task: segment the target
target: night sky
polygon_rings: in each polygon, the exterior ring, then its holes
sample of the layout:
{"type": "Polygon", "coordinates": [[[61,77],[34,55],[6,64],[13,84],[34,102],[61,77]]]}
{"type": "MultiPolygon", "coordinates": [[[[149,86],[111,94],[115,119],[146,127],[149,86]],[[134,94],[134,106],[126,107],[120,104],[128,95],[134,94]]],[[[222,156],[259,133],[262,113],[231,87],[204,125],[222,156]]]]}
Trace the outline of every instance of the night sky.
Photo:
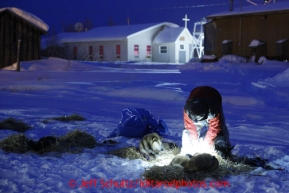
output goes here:
{"type": "MultiPolygon", "coordinates": [[[[123,25],[127,24],[127,18],[130,18],[130,24],[136,24],[162,22],[172,22],[184,27],[184,23],[183,19],[187,13],[189,19],[188,26],[189,30],[193,31],[194,22],[199,21],[208,15],[229,10],[230,0],[149,0],[0,0],[0,7],[16,7],[29,12],[37,16],[50,26],[48,35],[52,35],[63,31],[64,27],[73,26],[77,21],[93,28],[101,26],[116,25],[123,25]]],[[[234,6],[235,8],[239,7],[241,0],[234,0],[234,6]]],[[[244,6],[251,5],[246,0],[242,0],[242,5],[244,6]]],[[[250,0],[262,5],[263,0],[250,0]]],[[[278,2],[289,0],[276,0],[278,2]]]]}

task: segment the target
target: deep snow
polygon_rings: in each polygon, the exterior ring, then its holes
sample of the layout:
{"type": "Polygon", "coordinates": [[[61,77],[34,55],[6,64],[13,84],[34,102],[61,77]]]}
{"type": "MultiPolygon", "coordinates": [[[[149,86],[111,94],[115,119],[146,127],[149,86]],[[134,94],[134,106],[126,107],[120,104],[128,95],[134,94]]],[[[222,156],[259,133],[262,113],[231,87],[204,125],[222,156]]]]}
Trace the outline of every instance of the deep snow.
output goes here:
{"type": "MultiPolygon", "coordinates": [[[[262,168],[258,168],[249,174],[234,176],[228,176],[222,180],[230,183],[229,187],[214,188],[210,187],[205,188],[183,187],[179,188],[178,192],[289,192],[288,156],[289,138],[288,122],[289,108],[289,73],[288,69],[289,63],[265,60],[261,66],[254,63],[244,63],[236,57],[228,57],[216,63],[194,63],[182,65],[168,64],[126,63],[101,63],[69,61],[55,58],[44,59],[37,61],[21,62],[21,72],[5,70],[0,71],[0,120],[11,117],[23,120],[33,128],[25,132],[26,137],[36,140],[47,135],[54,135],[59,136],[78,128],[93,135],[98,142],[102,142],[110,132],[114,130],[121,118],[121,110],[128,107],[144,108],[150,111],[154,116],[164,120],[169,127],[170,135],[167,139],[180,144],[183,125],[182,110],[186,99],[193,88],[200,85],[210,85],[219,90],[223,97],[223,106],[227,124],[230,134],[231,142],[235,147],[232,153],[252,157],[258,155],[268,160],[270,165],[286,169],[281,171],[276,170],[266,171],[262,168]],[[55,121],[44,124],[40,121],[56,116],[69,115],[74,113],[81,115],[87,119],[83,122],[64,123],[55,121]]],[[[142,192],[176,192],[175,188],[164,187],[160,188],[147,188],[141,185],[141,174],[152,164],[139,160],[128,160],[104,154],[108,149],[133,145],[137,146],[140,139],[117,137],[116,141],[121,142],[116,146],[97,147],[93,149],[86,149],[80,154],[71,154],[67,153],[57,156],[50,154],[42,156],[30,153],[24,154],[8,153],[0,150],[1,161],[0,166],[0,192],[142,192]],[[135,187],[109,187],[110,181],[125,185],[125,179],[135,187]]],[[[0,141],[16,132],[8,130],[0,130],[0,141]]],[[[213,183],[212,179],[206,179],[207,184],[213,183]]]]}

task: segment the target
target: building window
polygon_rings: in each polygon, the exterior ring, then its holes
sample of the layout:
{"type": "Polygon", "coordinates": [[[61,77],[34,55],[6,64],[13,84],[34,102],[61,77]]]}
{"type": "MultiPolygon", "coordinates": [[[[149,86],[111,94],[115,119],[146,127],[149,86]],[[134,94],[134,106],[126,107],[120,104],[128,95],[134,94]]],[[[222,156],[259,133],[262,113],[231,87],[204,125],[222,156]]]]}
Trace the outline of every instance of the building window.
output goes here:
{"type": "Polygon", "coordinates": [[[178,39],[181,41],[185,41],[185,37],[182,36],[178,39]]]}
{"type": "Polygon", "coordinates": [[[147,45],[146,51],[146,55],[151,55],[151,46],[149,45],[147,45]]]}
{"type": "Polygon", "coordinates": [[[121,50],[121,46],[120,45],[116,45],[116,58],[119,59],[120,59],[121,50]]]}
{"type": "Polygon", "coordinates": [[[116,55],[120,55],[121,53],[120,45],[116,45],[116,55]]]}
{"type": "Polygon", "coordinates": [[[78,51],[77,46],[74,46],[73,49],[73,59],[77,59],[77,53],[78,51]]]}
{"type": "Polygon", "coordinates": [[[160,46],[160,53],[165,54],[163,53],[167,53],[167,46],[160,46]]]}
{"type": "Polygon", "coordinates": [[[134,45],[134,55],[137,56],[139,55],[139,45],[134,45]]]}
{"type": "Polygon", "coordinates": [[[93,46],[89,46],[89,59],[92,60],[93,58],[93,46]]]}
{"type": "Polygon", "coordinates": [[[100,46],[99,47],[99,55],[102,56],[104,55],[104,50],[102,45],[100,46]]]}
{"type": "Polygon", "coordinates": [[[93,46],[89,46],[89,55],[92,56],[93,54],[93,46]]]}
{"type": "Polygon", "coordinates": [[[77,55],[77,47],[75,45],[73,48],[73,55],[77,55]]]}
{"type": "Polygon", "coordinates": [[[184,45],[180,45],[180,49],[183,50],[184,49],[184,45]]]}

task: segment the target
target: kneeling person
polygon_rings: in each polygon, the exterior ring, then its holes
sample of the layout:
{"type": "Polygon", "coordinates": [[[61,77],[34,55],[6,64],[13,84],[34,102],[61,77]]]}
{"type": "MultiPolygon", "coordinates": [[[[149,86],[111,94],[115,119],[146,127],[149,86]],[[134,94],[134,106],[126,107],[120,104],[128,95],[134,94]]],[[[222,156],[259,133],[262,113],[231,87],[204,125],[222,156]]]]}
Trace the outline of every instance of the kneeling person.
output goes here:
{"type": "Polygon", "coordinates": [[[188,154],[192,154],[192,150],[197,151],[197,144],[201,142],[205,145],[212,149],[215,149],[220,156],[224,158],[228,156],[232,148],[230,142],[229,137],[229,133],[226,125],[224,116],[222,108],[222,98],[219,92],[215,89],[211,87],[207,86],[200,86],[192,90],[188,98],[184,107],[184,129],[182,135],[182,145],[181,154],[185,155],[188,154]],[[207,130],[204,132],[202,132],[202,128],[207,125],[207,130]]]}

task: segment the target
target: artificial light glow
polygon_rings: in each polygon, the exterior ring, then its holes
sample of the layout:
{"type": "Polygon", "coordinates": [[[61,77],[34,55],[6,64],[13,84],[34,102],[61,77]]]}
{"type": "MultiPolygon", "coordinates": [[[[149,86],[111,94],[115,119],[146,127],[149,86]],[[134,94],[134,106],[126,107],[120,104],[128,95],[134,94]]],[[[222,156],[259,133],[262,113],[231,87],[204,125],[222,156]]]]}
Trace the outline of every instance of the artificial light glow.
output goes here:
{"type": "Polygon", "coordinates": [[[161,151],[163,152],[159,152],[159,153],[156,158],[156,159],[151,162],[153,165],[162,166],[169,165],[171,161],[175,158],[176,154],[175,156],[171,151],[161,151]]]}
{"type": "Polygon", "coordinates": [[[188,148],[183,150],[185,151],[183,152],[186,152],[191,155],[194,156],[195,154],[199,154],[206,153],[210,154],[214,156],[218,155],[217,154],[214,149],[207,144],[202,141],[204,140],[200,140],[199,142],[194,144],[193,147],[193,148],[188,146],[184,148],[188,148]]]}
{"type": "MultiPolygon", "coordinates": [[[[192,150],[192,146],[188,146],[187,147],[184,152],[193,156],[196,154],[200,154],[207,153],[213,156],[217,157],[218,155],[213,148],[208,145],[201,140],[199,142],[193,145],[194,148],[192,150]]],[[[149,162],[146,162],[146,164],[148,164],[152,166],[156,165],[157,166],[162,166],[169,165],[171,162],[177,155],[174,154],[173,151],[162,151],[157,154],[155,159],[153,159],[149,162]]]]}

